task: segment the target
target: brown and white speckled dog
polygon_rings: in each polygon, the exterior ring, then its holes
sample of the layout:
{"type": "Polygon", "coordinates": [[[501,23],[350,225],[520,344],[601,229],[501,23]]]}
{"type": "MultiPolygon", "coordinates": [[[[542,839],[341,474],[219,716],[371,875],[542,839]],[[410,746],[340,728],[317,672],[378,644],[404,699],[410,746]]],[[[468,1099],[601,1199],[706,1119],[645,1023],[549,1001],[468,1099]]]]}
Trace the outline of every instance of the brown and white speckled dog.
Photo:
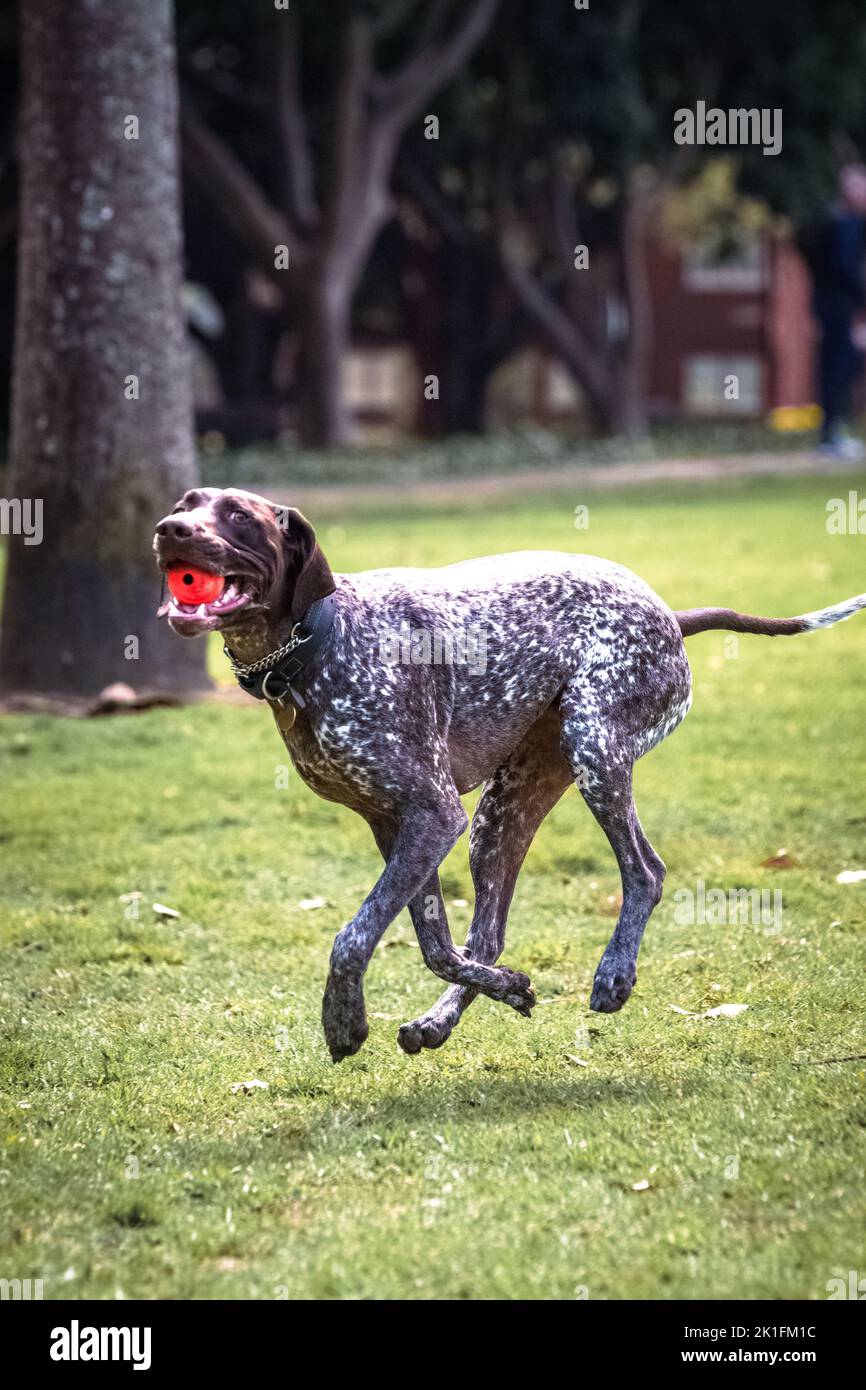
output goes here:
{"type": "Polygon", "coordinates": [[[535,1001],[528,976],[496,964],[503,949],[507,913],[520,867],[541,820],[574,782],[611,842],[622,875],[623,909],[595,976],[590,1007],[608,1013],[623,1007],[635,985],[638,948],[649,916],[660,898],[665,869],[639,824],[632,793],[632,764],[678,727],[691,705],[691,680],[682,637],[710,628],[768,635],[794,634],[831,625],[866,607],[866,595],[793,620],[754,618],[719,608],[673,613],[645,583],[618,564],[584,555],[532,551],[472,560],[437,569],[388,569],[334,576],[305,517],[245,491],[208,488],[188,492],[157,527],[154,550],[161,569],[177,561],[226,575],[226,588],[215,602],[194,607],[170,599],[159,611],[183,637],[220,629],[236,662],[268,669],[304,616],[328,594],[329,627],[312,661],[291,676],[292,709],[273,706],[295,769],[316,793],[358,811],[369,823],[387,865],[377,883],[334,944],[323,1005],[324,1032],[334,1061],[358,1051],[367,1035],[362,979],[377,942],[401,910],[408,906],[426,964],[450,986],[429,1012],[399,1029],[399,1043],[409,1053],[442,1044],[479,991],[528,1015],[535,1001]],[[484,783],[470,831],[470,863],[476,898],[465,949],[452,943],[437,868],[468,824],[459,796],[484,783]]]}

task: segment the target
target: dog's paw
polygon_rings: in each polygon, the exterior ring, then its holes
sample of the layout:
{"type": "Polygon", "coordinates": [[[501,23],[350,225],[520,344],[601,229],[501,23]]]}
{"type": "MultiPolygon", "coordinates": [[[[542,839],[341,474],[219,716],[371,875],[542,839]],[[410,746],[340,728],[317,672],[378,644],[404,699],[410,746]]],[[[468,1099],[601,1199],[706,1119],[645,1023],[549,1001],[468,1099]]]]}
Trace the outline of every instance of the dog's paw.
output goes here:
{"type": "Polygon", "coordinates": [[[456,1021],[448,1018],[426,1015],[402,1025],[398,1031],[397,1040],[402,1050],[408,1054],[415,1055],[425,1048],[434,1049],[443,1045],[450,1035],[456,1021]]]}
{"type": "Polygon", "coordinates": [[[358,1052],[367,1038],[369,1029],[361,990],[349,994],[328,989],[323,1000],[322,1018],[324,1034],[332,1059],[336,1063],[358,1052]]]}
{"type": "Polygon", "coordinates": [[[603,959],[596,973],[589,1007],[596,1012],[611,1013],[618,1011],[627,1002],[636,983],[636,973],[633,968],[613,962],[608,963],[603,959]]]}
{"type": "Polygon", "coordinates": [[[504,992],[499,995],[500,1000],[528,1019],[531,1015],[531,1011],[537,1002],[537,998],[529,977],[525,973],[512,971],[502,966],[499,971],[506,979],[504,983],[504,992]]]}
{"type": "Polygon", "coordinates": [[[368,1026],[352,1034],[347,1033],[338,1037],[327,1037],[328,1046],[332,1060],[335,1064],[358,1052],[364,1044],[368,1035],[368,1026]]]}
{"type": "Polygon", "coordinates": [[[338,1063],[347,1057],[356,1054],[364,1044],[368,1036],[369,1029],[365,1019],[362,1026],[355,1024],[335,1029],[325,1029],[326,1042],[333,1062],[338,1063]]]}

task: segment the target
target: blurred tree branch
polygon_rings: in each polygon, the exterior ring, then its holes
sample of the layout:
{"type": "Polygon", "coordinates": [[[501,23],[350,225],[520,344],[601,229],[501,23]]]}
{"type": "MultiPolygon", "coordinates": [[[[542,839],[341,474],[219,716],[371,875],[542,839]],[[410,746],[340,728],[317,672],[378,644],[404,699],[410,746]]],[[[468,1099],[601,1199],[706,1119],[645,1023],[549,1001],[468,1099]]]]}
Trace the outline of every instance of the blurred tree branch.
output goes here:
{"type": "Polygon", "coordinates": [[[276,112],[281,144],[282,165],[288,211],[296,227],[302,232],[309,231],[316,223],[319,215],[314,190],[311,150],[300,85],[301,55],[300,22],[294,11],[290,11],[280,25],[277,53],[276,112]]]}
{"type": "Polygon", "coordinates": [[[194,180],[218,207],[227,225],[241,239],[258,263],[272,275],[274,270],[275,247],[284,243],[298,258],[303,258],[303,244],[294,236],[286,219],[272,207],[258,185],[228,144],[202,121],[188,102],[183,101],[181,111],[181,129],[184,164],[190,178],[194,180]]]}
{"type": "Polygon", "coordinates": [[[320,213],[315,187],[313,150],[301,90],[301,37],[299,23],[291,12],[276,15],[279,31],[275,91],[276,121],[281,141],[283,208],[276,208],[267,193],[226,140],[204,122],[185,97],[182,130],[187,169],[249,252],[282,290],[299,329],[298,367],[302,432],[308,444],[345,443],[348,431],[339,388],[340,366],[348,344],[350,301],[377,236],[392,213],[391,184],[399,145],[407,126],[423,109],[430,96],[453,76],[485,35],[501,0],[472,0],[455,20],[453,0],[433,0],[420,16],[409,55],[394,73],[383,77],[376,68],[376,43],[403,19],[416,19],[418,5],[388,4],[375,18],[368,5],[339,4],[334,39],[328,50],[337,54],[331,115],[318,132],[317,158],[322,168],[320,213]],[[289,247],[289,272],[274,257],[280,244],[289,247]],[[291,274],[301,268],[302,280],[291,274]]]}
{"type": "Polygon", "coordinates": [[[499,0],[471,0],[458,23],[449,32],[441,26],[452,6],[433,3],[430,8],[431,16],[440,23],[437,29],[431,23],[425,26],[426,46],[408,59],[397,74],[377,81],[376,94],[392,124],[401,129],[421,110],[430,97],[450,80],[479,44],[489,28],[499,4],[499,0]]]}

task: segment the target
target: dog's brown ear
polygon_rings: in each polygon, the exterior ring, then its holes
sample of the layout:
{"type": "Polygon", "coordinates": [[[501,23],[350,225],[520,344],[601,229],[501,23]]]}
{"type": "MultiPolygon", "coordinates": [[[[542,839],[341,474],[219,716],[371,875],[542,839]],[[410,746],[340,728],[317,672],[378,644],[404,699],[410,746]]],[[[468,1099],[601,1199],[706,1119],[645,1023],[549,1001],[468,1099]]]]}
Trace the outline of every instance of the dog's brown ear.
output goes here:
{"type": "Polygon", "coordinates": [[[297,621],[315,600],[333,592],[336,586],[330,567],[317,541],[314,529],[308,520],[295,508],[279,507],[274,510],[283,535],[283,541],[286,552],[286,600],[293,620],[297,621]]]}

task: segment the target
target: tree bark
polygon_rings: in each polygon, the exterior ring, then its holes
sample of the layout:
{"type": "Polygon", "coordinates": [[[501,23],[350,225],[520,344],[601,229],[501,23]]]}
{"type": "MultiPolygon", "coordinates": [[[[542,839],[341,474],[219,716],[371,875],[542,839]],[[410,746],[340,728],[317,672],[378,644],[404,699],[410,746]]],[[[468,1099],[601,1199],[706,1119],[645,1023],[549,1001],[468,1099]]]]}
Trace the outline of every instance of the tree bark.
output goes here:
{"type": "Polygon", "coordinates": [[[342,391],[342,364],[350,343],[349,320],[351,296],[342,286],[330,281],[326,271],[310,279],[298,303],[294,318],[300,333],[300,350],[298,356],[299,418],[300,436],[308,447],[333,448],[349,443],[350,422],[342,391]]]}
{"type": "Polygon", "coordinates": [[[139,689],[185,692],[206,687],[203,644],[181,642],[155,620],[160,585],[150,550],[154,524],[196,477],[187,339],[180,303],[181,239],[177,163],[177,100],[171,0],[29,0],[22,8],[21,212],[9,497],[43,501],[42,544],[26,544],[22,534],[11,538],[0,650],[0,681],[6,690],[88,696],[121,679],[139,689]]]}

